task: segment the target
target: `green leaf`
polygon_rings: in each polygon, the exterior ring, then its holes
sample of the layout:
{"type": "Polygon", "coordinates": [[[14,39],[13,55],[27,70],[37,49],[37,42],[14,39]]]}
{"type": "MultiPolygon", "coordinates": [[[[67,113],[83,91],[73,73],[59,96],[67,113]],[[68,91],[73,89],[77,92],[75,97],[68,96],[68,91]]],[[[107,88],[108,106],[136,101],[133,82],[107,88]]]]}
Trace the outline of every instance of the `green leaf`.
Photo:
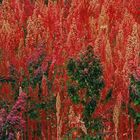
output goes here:
{"type": "Polygon", "coordinates": [[[105,102],[108,102],[111,98],[112,97],[113,89],[111,87],[107,92],[106,99],[105,97],[105,102]]]}
{"type": "Polygon", "coordinates": [[[28,111],[28,116],[29,114],[30,119],[36,120],[39,119],[39,113],[37,109],[35,108],[36,109],[32,109],[28,111]]]}
{"type": "Polygon", "coordinates": [[[136,113],[134,109],[129,106],[128,109],[128,113],[129,113],[131,117],[135,119],[136,117],[136,113]]]}
{"type": "Polygon", "coordinates": [[[135,99],[134,104],[135,105],[139,105],[140,103],[140,101],[135,99]]]}
{"type": "Polygon", "coordinates": [[[137,113],[136,116],[138,118],[140,118],[140,113],[137,113]]]}
{"type": "Polygon", "coordinates": [[[69,75],[73,75],[76,68],[76,65],[74,60],[72,59],[70,59],[67,66],[68,73],[69,75]]]}

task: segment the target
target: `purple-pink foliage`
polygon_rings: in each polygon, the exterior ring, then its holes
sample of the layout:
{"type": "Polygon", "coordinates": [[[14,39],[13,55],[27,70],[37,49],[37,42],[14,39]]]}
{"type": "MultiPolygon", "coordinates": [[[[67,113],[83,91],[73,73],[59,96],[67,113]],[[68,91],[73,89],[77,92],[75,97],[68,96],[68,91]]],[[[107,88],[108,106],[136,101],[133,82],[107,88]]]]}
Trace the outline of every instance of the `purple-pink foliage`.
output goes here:
{"type": "Polygon", "coordinates": [[[8,136],[8,140],[14,140],[15,138],[14,133],[10,132],[8,136]]]}
{"type": "Polygon", "coordinates": [[[22,92],[22,94],[21,92],[16,102],[11,111],[8,115],[6,121],[8,124],[9,125],[11,125],[11,127],[18,130],[22,130],[24,127],[24,120],[22,116],[23,112],[25,111],[26,103],[26,97],[27,99],[26,93],[22,92]]]}
{"type": "Polygon", "coordinates": [[[5,134],[8,139],[9,140],[14,140],[16,132],[21,131],[25,128],[25,122],[23,118],[23,113],[25,112],[26,102],[27,97],[26,93],[22,92],[19,95],[19,96],[15,104],[9,114],[7,116],[7,113],[5,109],[1,109],[0,112],[0,139],[3,138],[3,134],[4,136],[5,134]]]}

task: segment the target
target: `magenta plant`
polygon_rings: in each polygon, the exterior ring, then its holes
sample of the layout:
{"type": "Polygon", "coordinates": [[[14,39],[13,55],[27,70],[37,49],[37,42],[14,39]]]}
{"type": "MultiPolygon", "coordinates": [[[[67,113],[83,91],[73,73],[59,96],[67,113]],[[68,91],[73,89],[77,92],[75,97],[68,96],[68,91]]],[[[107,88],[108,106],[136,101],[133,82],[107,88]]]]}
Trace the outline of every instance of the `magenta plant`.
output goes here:
{"type": "Polygon", "coordinates": [[[9,113],[8,115],[5,109],[1,109],[0,114],[0,139],[4,139],[13,140],[15,139],[15,136],[17,132],[22,132],[23,129],[24,131],[25,126],[25,122],[23,118],[23,112],[25,111],[26,103],[27,96],[26,93],[22,92],[19,95],[19,96],[15,104],[9,113]]]}

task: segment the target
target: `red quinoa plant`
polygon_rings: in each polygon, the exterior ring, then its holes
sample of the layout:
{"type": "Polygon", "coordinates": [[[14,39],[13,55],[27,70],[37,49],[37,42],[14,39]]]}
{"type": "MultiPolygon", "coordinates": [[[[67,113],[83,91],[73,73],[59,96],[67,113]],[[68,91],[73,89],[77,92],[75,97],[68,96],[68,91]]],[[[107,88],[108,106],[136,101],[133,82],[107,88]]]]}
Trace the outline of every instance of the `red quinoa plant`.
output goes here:
{"type": "MultiPolygon", "coordinates": [[[[139,72],[140,20],[139,0],[130,0],[126,1],[116,0],[55,0],[2,0],[0,4],[0,105],[1,111],[6,113],[0,113],[0,137],[4,136],[3,132],[6,121],[4,116],[9,116],[12,111],[12,106],[16,106],[20,97],[19,90],[20,86],[25,93],[27,97],[26,100],[25,112],[21,113],[25,121],[25,129],[21,131],[8,130],[9,137],[15,139],[32,139],[36,140],[43,139],[53,140],[82,138],[89,139],[103,139],[110,140],[114,139],[119,140],[126,140],[130,139],[135,140],[140,138],[139,131],[140,131],[139,118],[139,72]],[[93,58],[89,67],[82,64],[86,62],[86,57],[83,58],[84,52],[88,50],[88,46],[92,46],[92,50],[100,63],[96,63],[93,58]],[[68,73],[67,67],[70,61],[76,64],[73,74],[68,73]],[[101,69],[97,70],[97,74],[92,75],[96,64],[100,65],[101,69]],[[98,72],[102,74],[98,78],[98,72]],[[84,80],[91,80],[89,83],[84,80]],[[104,81],[104,87],[103,85],[101,81],[104,81]],[[92,95],[95,95],[93,99],[92,95]]],[[[87,59],[91,55],[87,54],[87,59]]],[[[16,115],[15,111],[13,114],[16,115]]]]}

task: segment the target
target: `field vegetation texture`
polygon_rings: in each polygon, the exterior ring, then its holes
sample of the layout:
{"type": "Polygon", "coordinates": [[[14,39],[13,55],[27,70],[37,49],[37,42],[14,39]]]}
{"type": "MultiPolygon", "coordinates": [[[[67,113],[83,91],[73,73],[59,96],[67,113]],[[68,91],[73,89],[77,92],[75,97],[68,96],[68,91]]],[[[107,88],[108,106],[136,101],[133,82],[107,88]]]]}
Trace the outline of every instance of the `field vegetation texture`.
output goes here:
{"type": "Polygon", "coordinates": [[[140,140],[140,0],[47,0],[0,0],[0,140],[93,140],[140,140]]]}

